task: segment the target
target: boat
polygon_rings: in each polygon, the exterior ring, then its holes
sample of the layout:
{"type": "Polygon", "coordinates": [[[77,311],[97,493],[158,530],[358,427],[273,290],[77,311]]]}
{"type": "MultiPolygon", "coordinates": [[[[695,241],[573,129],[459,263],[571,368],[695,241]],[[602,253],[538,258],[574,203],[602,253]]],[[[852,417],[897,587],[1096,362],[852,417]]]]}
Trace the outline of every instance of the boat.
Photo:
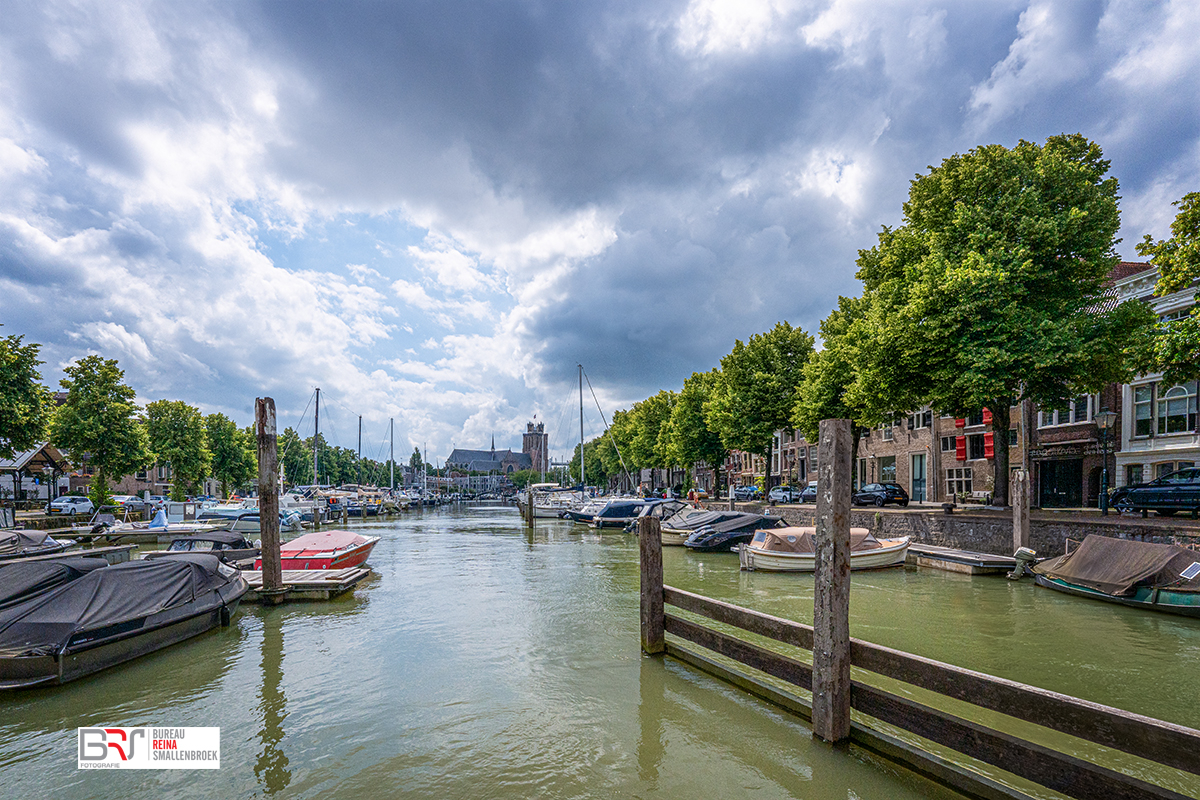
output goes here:
{"type": "Polygon", "coordinates": [[[239,531],[211,531],[206,533],[178,537],[172,540],[166,550],[145,552],[143,559],[159,558],[182,552],[199,552],[208,553],[217,557],[224,562],[232,564],[246,559],[255,558],[260,555],[260,547],[248,541],[239,531]]]}
{"type": "Polygon", "coordinates": [[[749,542],[754,531],[759,529],[779,526],[782,522],[781,518],[747,512],[720,510],[691,509],[682,511],[664,522],[661,529],[662,542],[664,546],[684,546],[699,530],[706,528],[714,532],[747,534],[744,538],[730,543],[730,547],[740,541],[749,542]]]}
{"type": "MultiPolygon", "coordinates": [[[[364,536],[344,529],[307,533],[281,545],[281,557],[282,569],[291,570],[341,569],[360,565],[365,562],[376,543],[380,540],[380,536],[364,536]]],[[[261,555],[254,563],[254,570],[262,569],[261,555]]]]}
{"type": "Polygon", "coordinates": [[[100,568],[0,612],[0,689],[12,689],[65,683],[158,650],[228,623],[249,586],[239,571],[220,562],[214,555],[181,554],[168,558],[132,561],[100,568]]]}
{"type": "Polygon", "coordinates": [[[739,545],[750,543],[758,530],[771,527],[783,527],[787,524],[780,518],[740,512],[723,512],[725,517],[710,524],[699,525],[682,544],[688,549],[697,552],[725,552],[736,551],[739,545]]]}
{"type": "MultiPolygon", "coordinates": [[[[815,567],[815,527],[785,527],[758,530],[750,543],[739,546],[739,557],[742,570],[812,572],[815,567]]],[[[877,539],[866,528],[850,528],[850,570],[887,568],[904,564],[911,538],[877,539]]]]}
{"type": "Polygon", "coordinates": [[[31,530],[16,529],[0,531],[0,562],[33,556],[48,555],[61,552],[77,543],[72,540],[55,540],[48,532],[31,530]]]}
{"type": "Polygon", "coordinates": [[[1200,552],[1174,545],[1113,538],[1089,533],[1078,547],[1065,555],[1043,561],[1031,568],[1037,585],[1077,596],[1151,610],[1196,617],[1200,617],[1200,552]]]}
{"type": "Polygon", "coordinates": [[[102,558],[72,557],[68,556],[59,559],[45,560],[18,560],[0,564],[0,610],[14,606],[79,578],[95,569],[107,567],[109,562],[102,558]]]}

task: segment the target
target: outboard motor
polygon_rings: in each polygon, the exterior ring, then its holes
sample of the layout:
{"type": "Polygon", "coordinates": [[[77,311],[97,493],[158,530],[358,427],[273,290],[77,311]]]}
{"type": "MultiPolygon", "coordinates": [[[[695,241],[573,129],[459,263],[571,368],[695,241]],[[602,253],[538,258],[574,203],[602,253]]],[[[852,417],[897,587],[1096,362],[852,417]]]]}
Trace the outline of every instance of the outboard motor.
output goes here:
{"type": "Polygon", "coordinates": [[[1037,555],[1035,551],[1029,548],[1023,547],[1019,547],[1014,554],[1017,564],[1015,568],[1012,572],[1008,573],[1006,577],[1011,580],[1018,580],[1026,574],[1030,572],[1029,567],[1037,561],[1037,555]]]}

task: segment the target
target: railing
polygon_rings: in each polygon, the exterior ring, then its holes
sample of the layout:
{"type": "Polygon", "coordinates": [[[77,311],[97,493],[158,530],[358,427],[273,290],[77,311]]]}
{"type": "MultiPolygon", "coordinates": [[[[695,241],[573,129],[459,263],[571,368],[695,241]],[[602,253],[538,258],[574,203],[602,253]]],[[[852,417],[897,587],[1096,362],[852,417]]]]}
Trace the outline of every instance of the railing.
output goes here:
{"type": "MultiPolygon", "coordinates": [[[[659,520],[646,518],[640,521],[642,646],[647,654],[668,653],[742,684],[741,676],[666,639],[666,633],[812,693],[813,734],[832,743],[851,738],[864,727],[850,723],[850,709],[1070,797],[1120,800],[1187,797],[1174,791],[1002,731],[994,729],[850,678],[850,666],[928,691],[1191,774],[1200,775],[1200,731],[849,638],[848,631],[848,560],[837,570],[836,535],[842,526],[848,552],[848,513],[839,518],[826,489],[838,482],[823,473],[819,498],[815,626],[804,625],[663,585],[659,520]],[[666,610],[666,606],[812,653],[812,665],[666,610]]],[[[944,768],[924,771],[962,790],[988,789],[987,796],[1003,796],[996,784],[981,778],[975,786],[964,770],[947,766],[937,755],[927,753],[899,759],[916,766],[939,763],[944,768]]],[[[826,450],[823,422],[821,464],[837,463],[826,450]]],[[[757,688],[770,698],[770,687],[752,681],[757,688]]]]}

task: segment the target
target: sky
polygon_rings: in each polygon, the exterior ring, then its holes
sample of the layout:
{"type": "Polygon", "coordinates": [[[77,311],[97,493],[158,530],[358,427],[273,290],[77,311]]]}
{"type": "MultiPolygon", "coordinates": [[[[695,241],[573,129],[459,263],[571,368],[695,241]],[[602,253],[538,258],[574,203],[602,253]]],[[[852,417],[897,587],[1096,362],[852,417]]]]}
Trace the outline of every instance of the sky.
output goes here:
{"type": "MultiPolygon", "coordinates": [[[[717,364],[735,343],[786,320],[813,333],[840,295],[858,295],[855,260],[885,225],[897,225],[912,177],[971,147],[1080,132],[1100,144],[1122,189],[1121,257],[1134,261],[1142,235],[1167,236],[1177,198],[1200,187],[1200,3],[1139,1],[712,0],[579,2],[160,2],[0,1],[0,331],[42,344],[43,380],[56,389],[64,366],[91,353],[118,360],[140,401],[177,399],[250,425],[255,396],[275,397],[281,422],[311,433],[313,390],[320,386],[322,431],[335,444],[354,448],[361,414],[364,456],[385,457],[391,419],[399,461],[416,445],[439,461],[454,447],[519,449],[526,421],[544,421],[556,458],[578,441],[578,364],[606,415],[717,364]]],[[[603,432],[601,417],[586,386],[588,438],[603,432]]]]}

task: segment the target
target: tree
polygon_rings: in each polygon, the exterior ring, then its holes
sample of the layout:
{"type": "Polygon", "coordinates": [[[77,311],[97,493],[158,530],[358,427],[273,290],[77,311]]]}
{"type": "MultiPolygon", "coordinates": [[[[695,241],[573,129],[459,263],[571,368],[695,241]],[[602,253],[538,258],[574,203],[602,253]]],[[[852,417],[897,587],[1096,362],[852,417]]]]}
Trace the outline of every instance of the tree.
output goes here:
{"type": "Polygon", "coordinates": [[[779,323],[770,331],[752,336],[746,344],[736,339],[733,351],[722,359],[719,376],[704,410],[716,426],[726,447],[764,455],[767,464],[766,483],[770,485],[772,453],[775,431],[790,427],[804,365],[813,352],[814,337],[784,321],[779,323]]]}
{"type": "Polygon", "coordinates": [[[409,465],[412,470],[419,472],[422,468],[424,461],[420,452],[419,448],[414,447],[414,451],[409,460],[409,465]]]}
{"type": "MultiPolygon", "coordinates": [[[[637,465],[632,461],[631,443],[636,431],[635,419],[630,411],[618,410],[613,415],[612,421],[605,434],[600,440],[601,444],[598,453],[602,470],[607,475],[618,479],[627,475],[627,470],[637,469],[637,465]]],[[[632,491],[634,482],[631,474],[628,478],[630,484],[627,489],[632,491]]]]}
{"type": "Polygon", "coordinates": [[[667,440],[660,435],[668,422],[676,399],[675,392],[664,390],[634,405],[630,412],[633,433],[629,446],[629,453],[632,459],[640,468],[665,468],[671,466],[672,460],[667,440]]]}
{"type": "MultiPolygon", "coordinates": [[[[1150,257],[1160,272],[1155,294],[1161,296],[1181,291],[1200,278],[1200,192],[1186,193],[1175,205],[1180,209],[1171,225],[1171,238],[1156,242],[1148,234],[1137,247],[1139,254],[1150,257]]],[[[1200,378],[1200,305],[1193,305],[1189,317],[1160,323],[1147,350],[1147,357],[1142,366],[1148,371],[1162,371],[1167,385],[1200,378]]]]}
{"type": "Polygon", "coordinates": [[[0,339],[0,458],[7,459],[36,445],[45,438],[51,404],[48,389],[42,385],[38,366],[43,363],[38,358],[40,345],[33,343],[22,345],[23,336],[13,335],[0,339]]]}
{"type": "MultiPolygon", "coordinates": [[[[585,443],[586,471],[585,475],[590,485],[606,487],[609,475],[605,470],[601,453],[606,446],[603,442],[603,437],[589,441],[585,443]]],[[[572,481],[579,480],[579,445],[576,444],[568,469],[572,481]]]]}
{"type": "Polygon", "coordinates": [[[279,436],[277,444],[281,469],[286,482],[290,485],[308,485],[313,483],[313,464],[311,444],[311,437],[306,440],[302,440],[294,429],[288,427],[279,436]]]}
{"type": "Polygon", "coordinates": [[[115,359],[104,359],[97,355],[90,355],[65,368],[67,377],[59,382],[67,394],[66,402],[53,415],[50,434],[52,442],[69,453],[75,464],[85,460],[96,469],[90,495],[96,507],[109,504],[108,480],[145,466],[151,459],[145,428],[137,421],[138,407],[134,401],[136,395],[133,389],[122,382],[124,375],[115,359]]]}
{"type": "Polygon", "coordinates": [[[715,480],[715,497],[720,495],[720,474],[728,452],[713,421],[705,410],[705,406],[719,377],[717,369],[705,373],[695,372],[686,379],[674,405],[668,424],[664,426],[672,461],[687,468],[697,462],[704,462],[712,468],[715,480]]]}
{"type": "Polygon", "coordinates": [[[158,463],[170,463],[172,471],[172,485],[170,496],[172,500],[183,501],[189,493],[194,493],[208,475],[211,462],[211,454],[207,445],[203,417],[198,409],[182,401],[170,401],[165,399],[149,403],[146,407],[146,428],[152,458],[158,463]]]}
{"type": "Polygon", "coordinates": [[[990,144],[950,158],[913,179],[899,229],[884,228],[875,247],[860,252],[858,277],[864,282],[865,315],[850,325],[857,373],[846,402],[871,417],[884,417],[929,403],[939,412],[960,415],[991,409],[995,460],[994,503],[1007,505],[1009,408],[1025,398],[1055,408],[1080,391],[1096,391],[1109,382],[1122,382],[1132,375],[1127,350],[1152,319],[1144,304],[1133,301],[1108,309],[1103,284],[1118,260],[1114,250],[1118,219],[1116,178],[1106,177],[1109,165],[1097,145],[1075,134],[1050,137],[1044,146],[1022,141],[1012,149],[990,144]]]}
{"type": "Polygon", "coordinates": [[[222,496],[229,497],[229,488],[236,489],[251,482],[256,477],[257,469],[256,452],[257,448],[256,441],[252,449],[245,434],[231,419],[220,413],[213,413],[204,418],[207,445],[211,455],[211,473],[221,484],[222,496]]]}

